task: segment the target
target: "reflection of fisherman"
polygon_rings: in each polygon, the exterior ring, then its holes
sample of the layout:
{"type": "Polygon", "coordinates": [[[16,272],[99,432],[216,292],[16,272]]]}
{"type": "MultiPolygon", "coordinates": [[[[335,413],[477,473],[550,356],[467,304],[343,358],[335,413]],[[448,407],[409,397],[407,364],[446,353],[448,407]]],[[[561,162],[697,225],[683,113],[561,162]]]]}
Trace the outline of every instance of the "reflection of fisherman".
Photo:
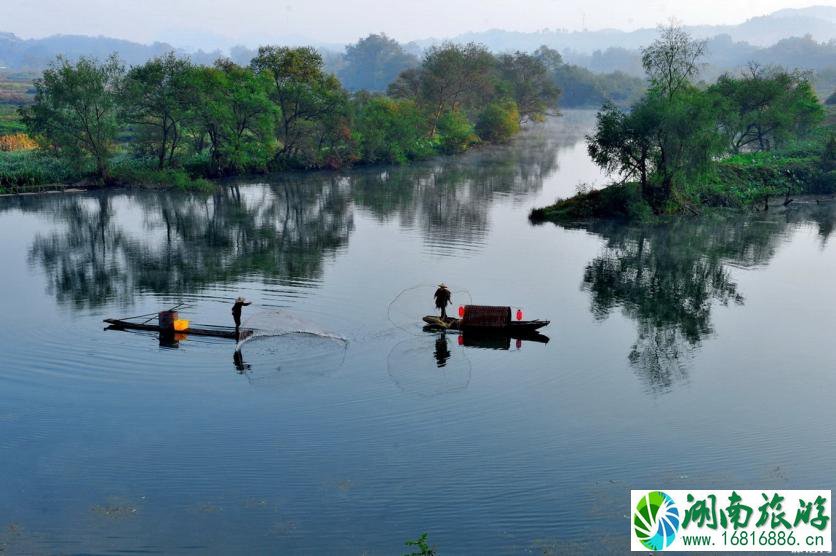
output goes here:
{"type": "Polygon", "coordinates": [[[445,284],[441,283],[438,287],[434,295],[436,308],[440,309],[442,319],[447,319],[446,306],[451,303],[451,293],[445,284]]]}
{"type": "Polygon", "coordinates": [[[247,363],[243,360],[243,356],[240,350],[236,350],[234,353],[233,358],[234,365],[236,368],[239,374],[243,374],[252,367],[247,363]]]}
{"type": "Polygon", "coordinates": [[[437,367],[440,368],[445,367],[447,360],[451,357],[451,353],[448,347],[447,339],[445,333],[442,332],[435,341],[435,350],[434,355],[437,363],[437,367]]]}
{"type": "Polygon", "coordinates": [[[243,297],[238,297],[235,302],[232,308],[232,313],[235,324],[236,332],[236,337],[238,337],[241,320],[242,307],[251,305],[251,302],[246,302],[243,297]]]}

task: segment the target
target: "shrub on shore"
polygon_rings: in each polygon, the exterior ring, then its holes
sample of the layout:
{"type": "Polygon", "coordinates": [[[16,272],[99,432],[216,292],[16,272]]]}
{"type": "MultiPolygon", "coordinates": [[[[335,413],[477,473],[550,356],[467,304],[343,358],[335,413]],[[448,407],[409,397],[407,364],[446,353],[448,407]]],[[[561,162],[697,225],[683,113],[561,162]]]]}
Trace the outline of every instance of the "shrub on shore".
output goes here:
{"type": "Polygon", "coordinates": [[[31,137],[24,133],[14,133],[16,134],[4,135],[0,135],[0,151],[6,152],[26,150],[32,150],[37,148],[37,144],[31,137]]]}
{"type": "Polygon", "coordinates": [[[82,175],[71,169],[61,160],[49,154],[34,150],[22,150],[10,152],[0,152],[0,188],[5,192],[14,192],[28,187],[49,184],[69,183],[80,179],[82,175]]]}

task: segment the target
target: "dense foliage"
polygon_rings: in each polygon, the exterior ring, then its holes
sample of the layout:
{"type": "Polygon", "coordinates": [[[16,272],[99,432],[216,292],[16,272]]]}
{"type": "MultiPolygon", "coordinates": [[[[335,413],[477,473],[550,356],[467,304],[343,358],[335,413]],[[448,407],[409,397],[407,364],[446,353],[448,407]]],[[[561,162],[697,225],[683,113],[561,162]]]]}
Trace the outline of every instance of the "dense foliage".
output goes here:
{"type": "Polygon", "coordinates": [[[118,127],[118,108],[116,94],[123,72],[121,64],[114,56],[102,64],[84,57],[74,64],[62,58],[44,72],[42,78],[35,83],[36,92],[34,104],[23,111],[23,119],[31,134],[39,140],[42,146],[53,150],[66,160],[76,165],[87,159],[91,159],[95,166],[97,174],[104,179],[109,178],[109,160],[113,153],[118,127]]]}
{"type": "Polygon", "coordinates": [[[350,94],[335,76],[325,71],[323,58],[314,48],[260,47],[247,66],[222,58],[210,66],[196,65],[171,53],[126,70],[115,56],[102,63],[85,57],[74,63],[60,57],[35,84],[34,102],[22,110],[24,124],[43,150],[80,168],[93,167],[95,176],[107,182],[137,179],[137,165],[113,164],[114,158],[128,156],[152,172],[150,180],[163,179],[175,170],[208,177],[291,168],[340,167],[356,163],[401,162],[440,153],[459,153],[479,142],[506,142],[520,130],[522,122],[541,122],[548,113],[556,112],[559,93],[541,57],[518,53],[496,57],[480,45],[443,45],[429,50],[420,66],[396,47],[397,43],[383,36],[373,36],[349,48],[351,64],[370,64],[369,88],[378,89],[404,67],[388,96],[362,91],[350,94]]]}

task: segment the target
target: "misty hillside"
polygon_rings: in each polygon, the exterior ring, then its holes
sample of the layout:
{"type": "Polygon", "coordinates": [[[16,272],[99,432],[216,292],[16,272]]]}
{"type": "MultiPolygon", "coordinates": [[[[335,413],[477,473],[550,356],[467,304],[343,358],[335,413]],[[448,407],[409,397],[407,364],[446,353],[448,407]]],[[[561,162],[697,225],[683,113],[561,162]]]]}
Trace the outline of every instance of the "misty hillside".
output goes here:
{"type": "Polygon", "coordinates": [[[147,45],[120,39],[101,36],[56,35],[40,39],[21,39],[12,33],[0,32],[0,68],[22,71],[41,71],[59,54],[72,59],[82,56],[90,56],[102,59],[116,52],[127,65],[140,64],[151,58],[173,51],[183,55],[189,55],[198,63],[210,63],[225,53],[218,51],[209,53],[201,52],[187,52],[177,49],[168,43],[156,43],[147,45]]]}
{"type": "MultiPolygon", "coordinates": [[[[735,42],[745,42],[755,46],[767,47],[784,38],[810,36],[815,40],[821,42],[836,40],[836,7],[824,6],[815,6],[801,9],[785,9],[766,16],[753,18],[737,25],[689,26],[684,27],[696,38],[710,38],[720,35],[727,35],[735,42]]],[[[613,29],[586,31],[570,31],[558,29],[548,29],[537,32],[521,32],[498,30],[466,33],[452,38],[453,42],[476,42],[484,44],[493,50],[532,50],[543,44],[560,51],[569,50],[587,53],[606,47],[618,47],[628,49],[638,49],[647,45],[656,37],[656,28],[644,28],[629,32],[613,29]]],[[[433,38],[415,42],[423,48],[440,43],[440,39],[433,38]]]]}

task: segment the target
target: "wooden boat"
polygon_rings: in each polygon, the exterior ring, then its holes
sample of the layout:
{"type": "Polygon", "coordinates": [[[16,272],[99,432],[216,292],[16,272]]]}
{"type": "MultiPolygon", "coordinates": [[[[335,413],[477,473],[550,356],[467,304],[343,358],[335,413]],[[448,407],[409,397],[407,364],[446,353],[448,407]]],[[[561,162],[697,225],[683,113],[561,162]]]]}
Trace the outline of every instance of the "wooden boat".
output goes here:
{"type": "MultiPolygon", "coordinates": [[[[195,325],[190,325],[190,326],[184,330],[177,331],[176,334],[225,338],[237,340],[244,339],[252,335],[252,330],[246,329],[240,329],[240,333],[237,336],[235,329],[231,327],[208,325],[195,325]]],[[[105,319],[104,322],[110,325],[107,329],[120,330],[136,330],[162,333],[173,332],[169,329],[164,328],[157,324],[152,324],[145,322],[136,322],[131,320],[113,319],[105,319]]]]}
{"type": "Polygon", "coordinates": [[[423,320],[431,331],[446,330],[459,330],[471,333],[488,334],[501,334],[513,337],[535,334],[537,330],[548,325],[551,321],[541,320],[511,320],[511,307],[481,306],[470,305],[462,307],[463,318],[448,317],[444,318],[432,315],[424,316],[423,320]]]}
{"type": "Polygon", "coordinates": [[[462,330],[487,332],[491,331],[511,334],[516,333],[534,333],[539,329],[549,325],[550,321],[542,320],[520,321],[513,321],[502,327],[468,327],[463,325],[461,319],[450,317],[443,319],[438,316],[429,315],[422,318],[427,325],[428,331],[453,330],[462,330]]]}

